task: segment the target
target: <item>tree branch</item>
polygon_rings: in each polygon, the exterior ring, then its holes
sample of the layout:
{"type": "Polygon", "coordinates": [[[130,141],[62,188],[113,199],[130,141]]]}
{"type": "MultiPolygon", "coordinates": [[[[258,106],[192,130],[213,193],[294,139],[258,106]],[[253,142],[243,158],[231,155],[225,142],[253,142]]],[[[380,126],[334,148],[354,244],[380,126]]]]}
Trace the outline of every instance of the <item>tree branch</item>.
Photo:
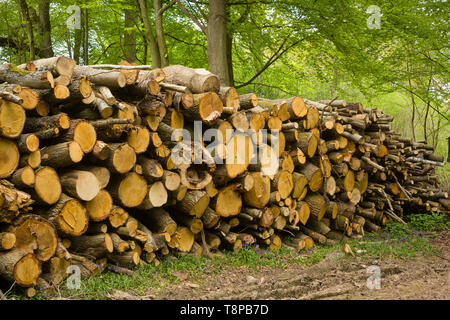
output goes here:
{"type": "Polygon", "coordinates": [[[249,80],[244,83],[237,86],[236,87],[236,88],[240,88],[245,86],[249,84],[254,80],[270,66],[276,61],[285,53],[291,48],[305,39],[305,38],[296,41],[284,49],[282,49],[289,37],[285,38],[280,46],[276,51],[269,59],[263,67],[249,80]]]}
{"type": "Polygon", "coordinates": [[[205,21],[208,21],[208,17],[204,12],[201,7],[197,2],[196,5],[196,6],[202,16],[205,21]]]}
{"type": "MultiPolygon", "coordinates": [[[[264,87],[276,89],[291,96],[295,96],[298,94],[288,91],[287,91],[277,86],[265,84],[266,83],[252,82],[253,85],[263,86],[264,87]]],[[[240,81],[236,81],[234,82],[241,83],[240,81]]]]}
{"type": "Polygon", "coordinates": [[[158,13],[158,14],[162,15],[165,11],[171,7],[176,3],[177,3],[177,0],[174,0],[172,1],[165,6],[160,9],[158,13]]]}
{"type": "MultiPolygon", "coordinates": [[[[414,95],[419,98],[419,99],[425,103],[429,102],[428,101],[419,95],[415,92],[414,92],[408,88],[400,84],[396,83],[396,85],[414,95]]],[[[439,110],[432,106],[430,102],[430,107],[434,110],[445,119],[448,120],[449,120],[446,116],[442,114],[439,110]]]]}
{"type": "Polygon", "coordinates": [[[207,49],[205,45],[198,43],[191,43],[178,38],[170,34],[166,33],[166,37],[167,35],[168,37],[173,39],[179,42],[186,43],[184,44],[195,46],[200,46],[204,48],[205,50],[207,49]]]}
{"type": "Polygon", "coordinates": [[[185,15],[191,19],[202,31],[205,35],[207,34],[207,30],[206,26],[201,23],[195,16],[191,14],[181,2],[180,0],[176,0],[177,3],[185,15]]]}

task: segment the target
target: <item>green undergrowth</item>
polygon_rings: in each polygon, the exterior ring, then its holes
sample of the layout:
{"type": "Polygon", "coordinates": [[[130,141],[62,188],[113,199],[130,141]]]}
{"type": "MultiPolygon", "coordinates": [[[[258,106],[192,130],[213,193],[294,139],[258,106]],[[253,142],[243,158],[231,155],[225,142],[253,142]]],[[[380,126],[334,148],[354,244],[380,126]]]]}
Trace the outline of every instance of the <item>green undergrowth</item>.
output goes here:
{"type": "Polygon", "coordinates": [[[397,222],[390,223],[379,233],[372,233],[368,234],[361,240],[351,240],[349,244],[358,252],[367,256],[382,258],[408,258],[420,255],[434,255],[440,253],[440,249],[431,243],[430,238],[436,235],[439,231],[450,230],[449,216],[444,214],[412,214],[405,217],[407,225],[397,222]]]}
{"type": "MultiPolygon", "coordinates": [[[[325,259],[343,260],[354,259],[354,256],[342,254],[343,243],[337,243],[332,246],[316,245],[308,251],[298,252],[283,246],[280,250],[272,251],[257,245],[245,246],[238,252],[221,251],[214,254],[213,259],[202,257],[196,257],[188,254],[177,257],[171,256],[160,257],[161,263],[157,266],[150,264],[140,266],[135,269],[135,275],[126,275],[115,272],[114,268],[81,281],[81,288],[76,290],[69,290],[64,282],[56,289],[56,296],[75,299],[108,299],[110,294],[115,290],[125,291],[138,296],[146,295],[150,291],[154,293],[163,291],[171,285],[186,281],[201,286],[205,274],[220,274],[224,269],[240,271],[256,271],[262,268],[272,268],[279,271],[294,265],[310,266],[325,259]]],[[[430,241],[430,237],[435,235],[440,231],[450,229],[450,223],[447,215],[437,214],[416,214],[405,217],[408,226],[396,222],[388,224],[379,234],[369,233],[361,240],[352,240],[348,242],[356,257],[379,258],[409,258],[420,254],[425,255],[439,254],[439,250],[430,241]]],[[[13,291],[10,295],[18,299],[24,298],[13,291]]],[[[43,295],[38,293],[33,299],[46,299],[43,295]]]]}

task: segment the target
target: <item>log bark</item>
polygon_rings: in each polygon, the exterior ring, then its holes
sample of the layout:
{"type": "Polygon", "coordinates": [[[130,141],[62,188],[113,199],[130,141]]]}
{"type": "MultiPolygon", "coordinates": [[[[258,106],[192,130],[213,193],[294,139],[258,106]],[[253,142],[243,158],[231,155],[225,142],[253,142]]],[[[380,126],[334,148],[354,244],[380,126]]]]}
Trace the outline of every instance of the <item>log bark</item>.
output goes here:
{"type": "Polygon", "coordinates": [[[92,83],[99,85],[106,86],[110,88],[123,88],[127,84],[127,80],[125,75],[119,71],[103,70],[95,69],[88,66],[75,66],[73,73],[73,78],[85,78],[92,83]]]}
{"type": "Polygon", "coordinates": [[[65,173],[60,176],[60,181],[64,192],[69,195],[83,201],[91,201],[96,197],[100,190],[100,185],[95,175],[88,171],[76,170],[72,170],[65,173]]]}
{"type": "Polygon", "coordinates": [[[69,142],[65,142],[45,147],[40,150],[41,156],[41,165],[45,166],[49,166],[54,168],[58,168],[67,167],[80,162],[83,159],[84,153],[77,141],[71,141],[69,142]]]}
{"type": "Polygon", "coordinates": [[[220,87],[219,79],[218,76],[211,73],[203,69],[193,69],[189,68],[179,65],[172,65],[162,69],[165,75],[165,82],[171,83],[187,87],[192,93],[213,92],[218,92],[220,87]]]}
{"type": "Polygon", "coordinates": [[[200,218],[208,207],[210,200],[210,198],[205,191],[192,190],[187,192],[184,198],[176,205],[179,210],[187,214],[195,217],[200,218]]]}
{"type": "Polygon", "coordinates": [[[9,281],[14,282],[14,281],[21,286],[27,287],[35,284],[42,271],[41,263],[39,261],[33,254],[27,252],[20,249],[14,249],[4,253],[0,253],[0,275],[9,281]]]}
{"type": "Polygon", "coordinates": [[[105,234],[93,235],[85,235],[72,238],[72,242],[71,249],[75,253],[96,258],[99,258],[113,252],[114,248],[112,240],[109,234],[105,234]]]}

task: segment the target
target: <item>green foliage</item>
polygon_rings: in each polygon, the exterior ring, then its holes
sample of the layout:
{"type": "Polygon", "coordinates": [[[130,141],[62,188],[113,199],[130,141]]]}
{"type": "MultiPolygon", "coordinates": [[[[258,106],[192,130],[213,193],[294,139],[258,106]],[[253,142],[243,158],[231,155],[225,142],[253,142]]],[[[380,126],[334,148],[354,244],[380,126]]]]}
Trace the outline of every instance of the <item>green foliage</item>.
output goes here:
{"type": "Polygon", "coordinates": [[[449,230],[450,226],[447,215],[443,214],[412,214],[405,217],[409,225],[405,225],[398,222],[390,222],[381,233],[371,233],[365,236],[363,241],[359,241],[353,240],[349,242],[352,247],[362,251],[365,255],[382,258],[396,257],[399,258],[407,258],[414,257],[418,255],[427,255],[438,254],[440,249],[435,247],[430,241],[429,237],[435,234],[436,231],[449,230]]]}
{"type": "Polygon", "coordinates": [[[448,215],[436,213],[430,214],[415,214],[406,216],[406,221],[408,221],[411,227],[419,231],[426,231],[431,232],[443,230],[450,229],[450,223],[448,215]]]}

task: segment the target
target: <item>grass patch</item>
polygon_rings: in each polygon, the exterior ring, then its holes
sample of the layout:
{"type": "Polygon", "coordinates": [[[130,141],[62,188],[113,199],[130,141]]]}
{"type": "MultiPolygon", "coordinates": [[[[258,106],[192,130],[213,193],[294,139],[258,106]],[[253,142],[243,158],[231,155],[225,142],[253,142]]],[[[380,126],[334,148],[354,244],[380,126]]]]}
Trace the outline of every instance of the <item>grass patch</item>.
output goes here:
{"type": "Polygon", "coordinates": [[[436,248],[430,241],[429,237],[437,234],[437,231],[450,230],[450,223],[446,214],[412,214],[405,217],[408,226],[397,222],[390,222],[381,233],[371,233],[365,236],[362,241],[352,240],[349,244],[366,255],[382,258],[396,257],[397,258],[407,258],[414,257],[418,255],[430,255],[439,254],[441,248],[436,248]]]}

